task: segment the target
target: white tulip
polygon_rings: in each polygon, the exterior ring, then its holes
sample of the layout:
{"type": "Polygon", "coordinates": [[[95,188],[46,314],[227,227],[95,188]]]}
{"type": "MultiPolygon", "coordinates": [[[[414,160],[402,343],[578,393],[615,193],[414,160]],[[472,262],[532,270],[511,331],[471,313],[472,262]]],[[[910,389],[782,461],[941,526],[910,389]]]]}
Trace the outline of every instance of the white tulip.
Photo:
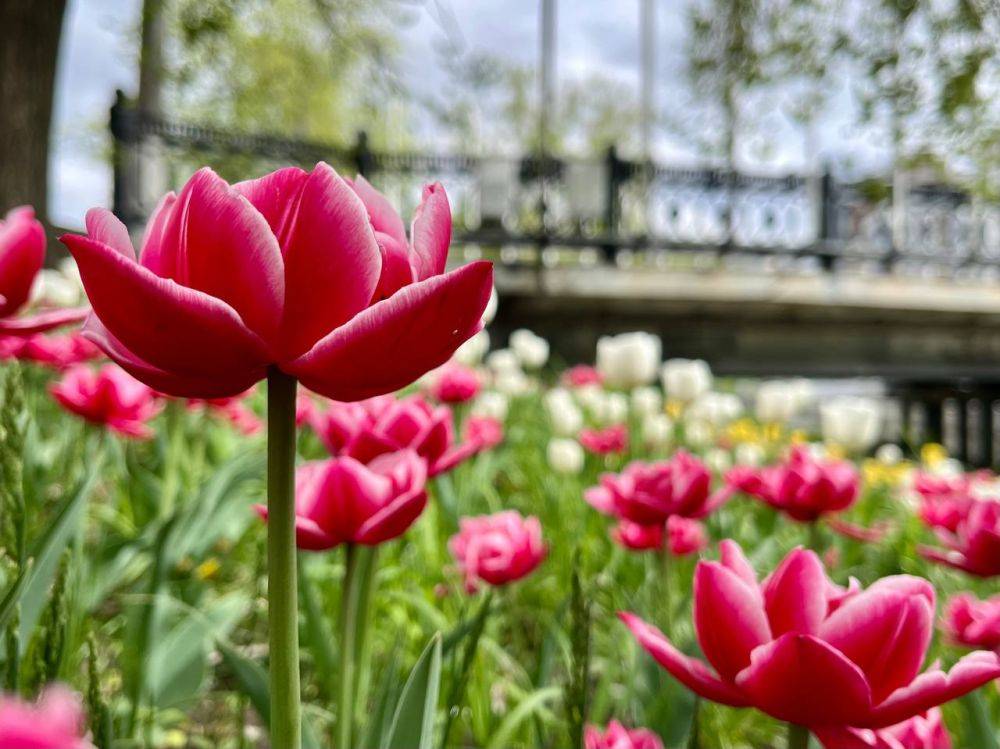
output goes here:
{"type": "Polygon", "coordinates": [[[509,399],[504,393],[493,391],[483,391],[475,400],[470,410],[471,414],[476,416],[493,418],[503,422],[506,418],[508,413],[509,403],[509,399]]]}
{"type": "Polygon", "coordinates": [[[538,369],[544,366],[548,360],[550,348],[547,340],[526,329],[519,329],[510,334],[509,345],[524,367],[530,369],[538,369]]]}
{"type": "Polygon", "coordinates": [[[662,384],[668,398],[688,403],[711,390],[713,377],[710,369],[706,361],[675,358],[666,361],[662,367],[661,374],[662,384]]]}
{"type": "Polygon", "coordinates": [[[631,394],[631,403],[633,412],[640,416],[646,416],[661,411],[663,406],[662,397],[658,389],[651,386],[641,386],[634,389],[631,394]]]}
{"type": "Polygon", "coordinates": [[[731,393],[723,393],[710,391],[702,394],[690,405],[685,413],[685,420],[703,421],[717,428],[723,427],[743,414],[743,404],[739,397],[731,393]]]}
{"type": "Polygon", "coordinates": [[[720,448],[714,448],[707,451],[704,456],[704,461],[710,470],[716,473],[723,473],[729,470],[732,466],[732,460],[728,451],[720,448]]]}
{"type": "Polygon", "coordinates": [[[673,443],[675,435],[675,424],[665,413],[654,413],[644,417],[642,424],[642,434],[644,442],[651,447],[662,449],[669,448],[673,443]]]}
{"type": "Polygon", "coordinates": [[[542,399],[554,432],[563,436],[575,436],[583,426],[583,415],[567,390],[557,388],[548,392],[542,399]]]}
{"type": "Polygon", "coordinates": [[[836,444],[852,452],[865,452],[880,439],[882,428],[882,408],[878,402],[869,398],[843,396],[833,399],[821,405],[820,412],[823,438],[827,443],[836,444]]]}
{"type": "Polygon", "coordinates": [[[949,478],[957,478],[965,473],[965,469],[961,462],[952,458],[947,458],[940,461],[930,468],[930,472],[937,476],[949,478]]]}
{"type": "Polygon", "coordinates": [[[536,387],[535,381],[528,377],[519,369],[513,369],[495,374],[492,383],[495,390],[506,395],[514,397],[526,395],[535,391],[536,387]]]}
{"type": "Polygon", "coordinates": [[[479,365],[489,350],[490,342],[490,338],[488,332],[484,329],[479,332],[463,343],[456,351],[453,358],[461,364],[472,367],[479,365]]]}
{"type": "Polygon", "coordinates": [[[648,384],[655,380],[661,357],[661,342],[657,336],[642,332],[635,332],[611,336],[605,336],[598,339],[596,357],[596,367],[610,387],[630,388],[639,385],[648,384]]]}
{"type": "Polygon", "coordinates": [[[741,443],[736,446],[734,453],[735,460],[738,465],[750,467],[758,467],[764,462],[765,454],[763,448],[759,445],[752,443],[741,443]]]}
{"type": "Polygon", "coordinates": [[[571,475],[580,473],[584,464],[584,452],[579,443],[572,439],[560,438],[554,438],[547,445],[547,456],[550,467],[558,473],[571,475]]]}
{"type": "Polygon", "coordinates": [[[488,326],[494,319],[498,308],[498,295],[495,287],[493,287],[486,307],[482,315],[482,321],[484,326],[488,326]]]}
{"type": "Polygon", "coordinates": [[[755,400],[755,411],[758,419],[767,422],[786,422],[792,419],[811,403],[814,397],[814,389],[812,383],[805,379],[800,378],[792,380],[774,380],[761,383],[756,393],[755,400]]]}
{"type": "Polygon", "coordinates": [[[509,373],[521,373],[520,363],[514,352],[509,349],[498,349],[489,353],[486,358],[486,365],[494,374],[499,375],[509,373]]]}
{"type": "Polygon", "coordinates": [[[616,392],[605,393],[594,413],[594,417],[603,425],[619,424],[626,421],[628,416],[628,399],[624,394],[616,392]]]}
{"type": "Polygon", "coordinates": [[[602,409],[605,398],[605,391],[601,385],[597,384],[590,384],[573,390],[573,396],[578,404],[592,414],[596,414],[602,409]]]}
{"type": "Polygon", "coordinates": [[[58,270],[48,269],[41,269],[38,273],[31,289],[29,299],[32,304],[40,304],[57,307],[71,307],[79,305],[83,298],[84,293],[82,285],[58,270]]]}
{"type": "Polygon", "coordinates": [[[904,457],[902,449],[897,445],[893,443],[887,443],[880,446],[876,451],[875,456],[878,461],[887,466],[894,466],[900,463],[904,457]]]}
{"type": "Polygon", "coordinates": [[[713,443],[714,439],[714,431],[711,425],[702,421],[693,420],[685,422],[684,436],[687,443],[694,448],[703,448],[713,443]]]}

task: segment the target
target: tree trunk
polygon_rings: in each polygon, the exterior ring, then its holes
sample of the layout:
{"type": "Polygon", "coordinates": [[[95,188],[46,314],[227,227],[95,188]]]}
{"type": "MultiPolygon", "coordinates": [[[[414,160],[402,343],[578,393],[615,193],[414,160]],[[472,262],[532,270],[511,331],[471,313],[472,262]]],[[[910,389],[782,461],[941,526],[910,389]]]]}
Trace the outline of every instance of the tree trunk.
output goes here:
{"type": "Polygon", "coordinates": [[[0,5],[0,216],[15,205],[32,204],[41,218],[47,214],[47,179],[49,144],[56,66],[66,0],[1,0],[0,5]]]}

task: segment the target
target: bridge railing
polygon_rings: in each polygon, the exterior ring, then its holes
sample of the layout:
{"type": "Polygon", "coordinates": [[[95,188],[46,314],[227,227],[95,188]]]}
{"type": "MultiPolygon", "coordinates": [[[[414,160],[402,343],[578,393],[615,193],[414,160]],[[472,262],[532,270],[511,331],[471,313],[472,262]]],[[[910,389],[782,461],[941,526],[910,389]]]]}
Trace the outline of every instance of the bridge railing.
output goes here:
{"type": "Polygon", "coordinates": [[[872,271],[1000,277],[1000,204],[986,203],[952,188],[930,185],[894,185],[863,184],[840,183],[829,174],[754,175],[720,169],[671,166],[622,158],[613,148],[594,158],[479,156],[414,152],[387,153],[371,149],[363,133],[349,146],[258,134],[238,133],[144,116],[120,94],[110,114],[115,156],[114,211],[131,227],[140,227],[162,194],[177,187],[196,167],[208,163],[229,179],[241,179],[290,163],[308,166],[323,159],[345,174],[362,173],[408,215],[418,203],[423,183],[439,179],[445,186],[453,204],[456,242],[498,252],[501,260],[511,263],[546,263],[581,257],[617,259],[691,252],[715,257],[770,256],[818,269],[858,267],[872,271]]]}

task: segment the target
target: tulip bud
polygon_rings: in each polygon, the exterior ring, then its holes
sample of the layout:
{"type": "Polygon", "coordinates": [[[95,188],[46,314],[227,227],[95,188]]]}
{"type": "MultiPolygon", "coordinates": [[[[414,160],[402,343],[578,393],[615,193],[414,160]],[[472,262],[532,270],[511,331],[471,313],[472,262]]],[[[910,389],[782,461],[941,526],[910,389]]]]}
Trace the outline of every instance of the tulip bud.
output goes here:
{"type": "Polygon", "coordinates": [[[690,403],[711,389],[713,380],[711,371],[707,363],[702,360],[692,360],[676,358],[668,360],[664,363],[661,372],[662,384],[668,398],[686,403],[690,403]]]}
{"type": "Polygon", "coordinates": [[[502,422],[506,419],[509,406],[509,399],[505,394],[493,391],[488,391],[480,394],[473,403],[471,410],[472,415],[492,418],[502,422]]]}
{"type": "Polygon", "coordinates": [[[457,362],[466,366],[473,367],[479,365],[489,350],[490,342],[490,338],[489,333],[485,330],[481,330],[461,345],[456,351],[453,358],[457,362]]]}
{"type": "Polygon", "coordinates": [[[634,389],[631,395],[631,403],[632,411],[637,415],[643,417],[658,413],[662,410],[663,404],[661,393],[655,387],[647,386],[642,386],[634,389]]]}
{"type": "Polygon", "coordinates": [[[743,412],[743,405],[739,397],[731,393],[705,392],[692,402],[685,413],[685,418],[706,423],[716,428],[722,428],[739,417],[743,412]]]}
{"type": "Polygon", "coordinates": [[[579,443],[574,440],[565,438],[554,438],[548,443],[547,450],[548,463],[553,470],[560,474],[575,475],[582,471],[584,463],[584,452],[579,443]]]}
{"type": "Polygon", "coordinates": [[[613,336],[600,337],[597,344],[597,359],[596,368],[610,387],[627,388],[650,383],[655,379],[661,356],[661,342],[657,336],[641,332],[634,332],[613,336]]]}
{"type": "Polygon", "coordinates": [[[673,443],[675,435],[675,424],[666,414],[656,413],[648,416],[642,421],[642,434],[645,444],[650,447],[660,449],[669,448],[673,443]]]}
{"type": "Polygon", "coordinates": [[[825,442],[841,446],[847,450],[856,453],[865,452],[877,442],[881,435],[882,425],[882,408],[878,402],[870,398],[848,397],[838,397],[822,404],[820,410],[823,437],[825,442]]]}
{"type": "Polygon", "coordinates": [[[530,369],[538,369],[544,366],[549,356],[549,343],[543,338],[526,329],[520,329],[515,331],[510,335],[509,344],[523,367],[530,369]]]}

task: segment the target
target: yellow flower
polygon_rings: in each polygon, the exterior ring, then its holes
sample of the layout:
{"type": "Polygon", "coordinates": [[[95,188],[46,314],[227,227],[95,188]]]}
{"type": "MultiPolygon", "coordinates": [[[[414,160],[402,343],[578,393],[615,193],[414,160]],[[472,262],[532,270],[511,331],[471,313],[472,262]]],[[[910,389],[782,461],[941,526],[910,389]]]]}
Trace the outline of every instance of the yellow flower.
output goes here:
{"type": "Polygon", "coordinates": [[[212,558],[207,559],[196,568],[194,572],[195,577],[200,580],[206,580],[215,576],[222,567],[216,558],[212,557],[212,558]]]}
{"type": "Polygon", "coordinates": [[[827,458],[835,460],[843,460],[846,456],[846,452],[842,446],[835,444],[827,444],[825,447],[827,458]]]}
{"type": "Polygon", "coordinates": [[[808,440],[808,434],[803,430],[795,430],[790,434],[789,439],[790,444],[795,445],[805,444],[808,440]]]}
{"type": "Polygon", "coordinates": [[[938,443],[928,443],[921,446],[920,456],[921,462],[929,467],[933,467],[939,464],[948,458],[948,453],[946,448],[942,445],[938,443]]]}
{"type": "Polygon", "coordinates": [[[675,399],[668,399],[663,409],[670,418],[676,421],[681,415],[684,409],[684,403],[675,399]]]}

